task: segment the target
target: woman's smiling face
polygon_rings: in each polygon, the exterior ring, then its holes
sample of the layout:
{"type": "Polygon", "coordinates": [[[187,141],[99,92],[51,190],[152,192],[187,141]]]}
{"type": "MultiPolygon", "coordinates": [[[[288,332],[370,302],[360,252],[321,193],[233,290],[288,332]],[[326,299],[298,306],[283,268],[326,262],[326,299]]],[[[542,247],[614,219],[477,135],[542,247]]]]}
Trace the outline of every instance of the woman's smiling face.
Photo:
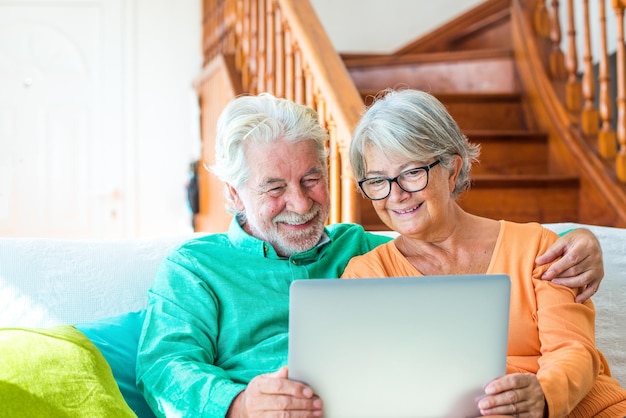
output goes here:
{"type": "MultiPolygon", "coordinates": [[[[391,229],[405,235],[422,235],[448,221],[447,217],[454,203],[454,199],[451,195],[460,166],[460,160],[458,156],[454,161],[453,170],[449,171],[443,164],[439,164],[431,169],[428,176],[428,184],[422,191],[409,193],[403,190],[395,182],[391,182],[391,192],[386,199],[372,201],[373,207],[382,221],[391,229]]],[[[379,177],[393,178],[404,171],[428,165],[434,161],[410,161],[403,156],[386,154],[383,150],[367,145],[364,156],[366,171],[366,177],[379,177]]]]}

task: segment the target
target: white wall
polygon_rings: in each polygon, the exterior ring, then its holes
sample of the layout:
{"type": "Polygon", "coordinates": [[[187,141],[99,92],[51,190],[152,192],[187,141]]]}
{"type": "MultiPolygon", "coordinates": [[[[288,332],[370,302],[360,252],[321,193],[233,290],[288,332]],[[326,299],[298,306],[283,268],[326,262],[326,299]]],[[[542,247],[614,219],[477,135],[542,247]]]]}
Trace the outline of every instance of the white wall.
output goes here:
{"type": "Polygon", "coordinates": [[[201,1],[195,0],[0,0],[0,236],[41,236],[71,238],[117,238],[179,234],[191,231],[191,217],[187,206],[185,186],[188,179],[188,165],[200,155],[199,113],[197,96],[192,84],[201,69],[201,1]]]}
{"type": "Polygon", "coordinates": [[[462,13],[483,2],[483,0],[310,0],[316,11],[335,47],[340,52],[367,52],[382,53],[391,52],[403,46],[462,13]]]}
{"type": "Polygon", "coordinates": [[[190,215],[187,205],[185,186],[188,179],[188,164],[200,156],[199,110],[197,95],[192,83],[199,73],[202,63],[201,40],[201,0],[138,0],[137,38],[128,40],[137,44],[137,86],[136,107],[138,148],[137,159],[137,184],[136,235],[146,236],[175,234],[191,230],[190,215]]]}

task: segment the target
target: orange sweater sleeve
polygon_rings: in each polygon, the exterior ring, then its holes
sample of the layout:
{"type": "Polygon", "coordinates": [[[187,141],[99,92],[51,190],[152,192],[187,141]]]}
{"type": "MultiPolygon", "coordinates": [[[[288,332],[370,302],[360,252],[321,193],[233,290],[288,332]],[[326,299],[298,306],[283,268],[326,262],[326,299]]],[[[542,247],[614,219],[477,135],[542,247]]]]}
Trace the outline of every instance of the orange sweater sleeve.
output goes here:
{"type": "Polygon", "coordinates": [[[539,279],[546,267],[537,267],[534,262],[535,258],[546,251],[557,239],[557,235],[538,224],[517,224],[503,221],[500,236],[488,273],[507,273],[512,281],[508,361],[508,372],[526,371],[536,373],[545,395],[551,417],[567,416],[592,388],[600,371],[601,358],[595,347],[594,327],[595,310],[591,301],[580,304],[573,301],[577,291],[539,279]]]}

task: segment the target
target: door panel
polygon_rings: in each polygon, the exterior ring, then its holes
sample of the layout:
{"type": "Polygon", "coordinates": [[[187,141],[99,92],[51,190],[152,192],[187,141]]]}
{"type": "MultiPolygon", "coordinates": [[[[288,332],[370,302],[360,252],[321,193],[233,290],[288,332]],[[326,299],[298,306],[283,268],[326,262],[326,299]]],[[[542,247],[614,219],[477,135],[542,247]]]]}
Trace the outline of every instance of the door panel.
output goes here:
{"type": "Polygon", "coordinates": [[[123,127],[124,103],[121,89],[131,62],[124,62],[123,29],[124,11],[120,0],[90,1],[74,1],[58,2],[25,1],[0,3],[0,236],[110,237],[123,236],[127,182],[125,158],[134,158],[121,151],[134,148],[126,146],[123,127]]]}

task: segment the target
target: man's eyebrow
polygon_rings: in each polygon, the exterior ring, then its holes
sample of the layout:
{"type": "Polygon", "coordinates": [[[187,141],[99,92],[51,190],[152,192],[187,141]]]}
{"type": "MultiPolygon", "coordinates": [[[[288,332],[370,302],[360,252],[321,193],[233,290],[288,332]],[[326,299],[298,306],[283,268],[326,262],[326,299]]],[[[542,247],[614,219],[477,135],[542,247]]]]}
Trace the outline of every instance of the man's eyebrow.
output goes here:
{"type": "Polygon", "coordinates": [[[320,174],[324,174],[324,172],[321,167],[313,167],[305,173],[304,177],[311,175],[320,174]]]}
{"type": "MultiPolygon", "coordinates": [[[[270,177],[263,180],[259,185],[260,188],[266,188],[273,185],[277,183],[286,183],[285,179],[281,178],[274,178],[270,177]]],[[[312,175],[322,175],[325,173],[321,167],[314,167],[304,173],[303,178],[312,175]]]]}
{"type": "Polygon", "coordinates": [[[266,178],[268,179],[264,179],[259,185],[259,187],[263,189],[268,187],[274,184],[279,183],[285,183],[285,180],[280,178],[266,178]]]}

